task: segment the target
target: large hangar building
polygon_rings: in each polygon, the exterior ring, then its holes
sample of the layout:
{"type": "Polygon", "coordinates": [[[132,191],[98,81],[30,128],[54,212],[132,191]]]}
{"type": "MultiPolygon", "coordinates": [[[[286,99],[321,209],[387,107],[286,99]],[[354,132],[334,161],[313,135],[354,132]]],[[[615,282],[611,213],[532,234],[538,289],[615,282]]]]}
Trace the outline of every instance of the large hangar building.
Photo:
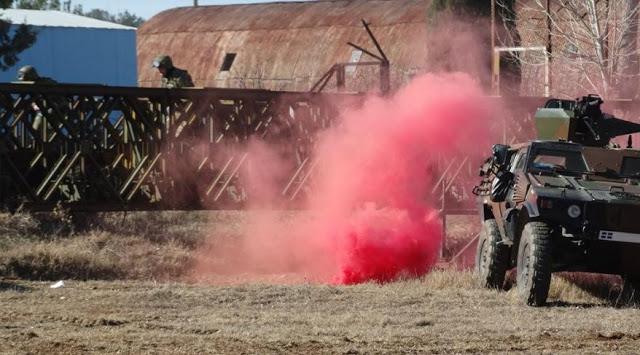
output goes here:
{"type": "MultiPolygon", "coordinates": [[[[137,32],[138,64],[138,85],[145,87],[160,86],[160,77],[150,63],[157,54],[169,54],[176,66],[188,70],[198,87],[251,88],[291,91],[308,91],[335,63],[356,62],[375,62],[376,59],[347,44],[351,42],[373,53],[379,54],[360,20],[365,19],[391,63],[391,85],[398,86],[426,67],[426,23],[428,0],[335,0],[327,1],[285,2],[175,8],[159,13],[144,23],[137,32]]],[[[373,66],[346,67],[346,91],[363,91],[377,86],[379,67],[373,66]]],[[[336,80],[332,79],[329,85],[335,85],[336,80]]]]}

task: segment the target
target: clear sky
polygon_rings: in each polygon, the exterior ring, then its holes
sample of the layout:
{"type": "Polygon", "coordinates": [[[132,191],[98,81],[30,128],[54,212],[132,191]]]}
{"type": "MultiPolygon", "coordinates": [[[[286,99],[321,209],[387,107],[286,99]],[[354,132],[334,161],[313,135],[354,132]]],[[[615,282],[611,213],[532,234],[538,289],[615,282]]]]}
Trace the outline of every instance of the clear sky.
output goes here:
{"type": "MultiPolygon", "coordinates": [[[[76,5],[82,5],[84,12],[95,8],[102,9],[114,14],[127,10],[132,14],[148,19],[154,15],[164,10],[177,7],[189,6],[193,6],[194,0],[71,0],[71,9],[76,5]]],[[[198,0],[198,5],[220,5],[236,3],[246,3],[273,2],[273,0],[198,0]]],[[[60,0],[63,4],[67,0],[60,0]]]]}

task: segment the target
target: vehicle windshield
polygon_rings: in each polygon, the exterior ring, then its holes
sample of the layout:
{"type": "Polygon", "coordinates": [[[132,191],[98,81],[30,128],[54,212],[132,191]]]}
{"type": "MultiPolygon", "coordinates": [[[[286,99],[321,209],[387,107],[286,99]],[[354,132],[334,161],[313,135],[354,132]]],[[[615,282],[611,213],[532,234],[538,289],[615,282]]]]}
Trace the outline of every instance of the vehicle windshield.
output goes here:
{"type": "Polygon", "coordinates": [[[588,173],[589,169],[581,151],[558,150],[546,149],[540,149],[535,152],[533,159],[532,167],[535,169],[556,171],[566,171],[578,173],[588,173]]]}

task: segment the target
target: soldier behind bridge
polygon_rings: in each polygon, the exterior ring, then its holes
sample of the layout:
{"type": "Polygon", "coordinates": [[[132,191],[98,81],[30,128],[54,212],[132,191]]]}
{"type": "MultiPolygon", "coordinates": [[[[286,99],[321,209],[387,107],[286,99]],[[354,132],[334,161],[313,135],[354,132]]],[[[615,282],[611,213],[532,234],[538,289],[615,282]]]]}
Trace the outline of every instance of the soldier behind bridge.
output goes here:
{"type": "Polygon", "coordinates": [[[193,87],[194,85],[191,77],[187,71],[185,70],[174,67],[170,56],[166,55],[158,55],[152,63],[152,66],[158,69],[158,72],[162,74],[162,88],[170,88],[193,87]]]}
{"type": "MultiPolygon", "coordinates": [[[[17,76],[17,80],[24,82],[33,82],[34,84],[47,85],[52,85],[57,84],[57,81],[48,77],[40,76],[34,67],[30,65],[26,65],[19,69],[17,76]]],[[[43,119],[41,109],[35,102],[31,102],[31,107],[35,114],[34,120],[32,125],[35,130],[38,130],[41,125],[43,119]]],[[[57,98],[47,106],[54,104],[60,107],[58,108],[64,107],[64,103],[62,99],[57,98]]],[[[47,107],[47,111],[52,111],[52,107],[47,107]]]]}
{"type": "Polygon", "coordinates": [[[18,81],[29,81],[33,82],[37,84],[55,84],[58,82],[50,78],[40,76],[34,67],[30,65],[23,66],[18,72],[17,77],[18,81]]]}

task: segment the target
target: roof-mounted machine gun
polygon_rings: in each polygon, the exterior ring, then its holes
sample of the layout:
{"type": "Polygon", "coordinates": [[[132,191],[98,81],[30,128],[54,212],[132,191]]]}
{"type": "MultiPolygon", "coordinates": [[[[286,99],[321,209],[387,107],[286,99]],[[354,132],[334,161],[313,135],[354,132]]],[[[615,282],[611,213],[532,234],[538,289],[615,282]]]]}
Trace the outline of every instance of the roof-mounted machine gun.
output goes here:
{"type": "Polygon", "coordinates": [[[613,137],[640,132],[640,124],[631,122],[617,118],[607,113],[603,113],[601,109],[602,99],[596,95],[588,95],[573,101],[569,100],[553,99],[547,101],[544,108],[538,109],[535,116],[538,139],[551,140],[565,140],[589,146],[600,147],[607,146],[613,137]]]}

